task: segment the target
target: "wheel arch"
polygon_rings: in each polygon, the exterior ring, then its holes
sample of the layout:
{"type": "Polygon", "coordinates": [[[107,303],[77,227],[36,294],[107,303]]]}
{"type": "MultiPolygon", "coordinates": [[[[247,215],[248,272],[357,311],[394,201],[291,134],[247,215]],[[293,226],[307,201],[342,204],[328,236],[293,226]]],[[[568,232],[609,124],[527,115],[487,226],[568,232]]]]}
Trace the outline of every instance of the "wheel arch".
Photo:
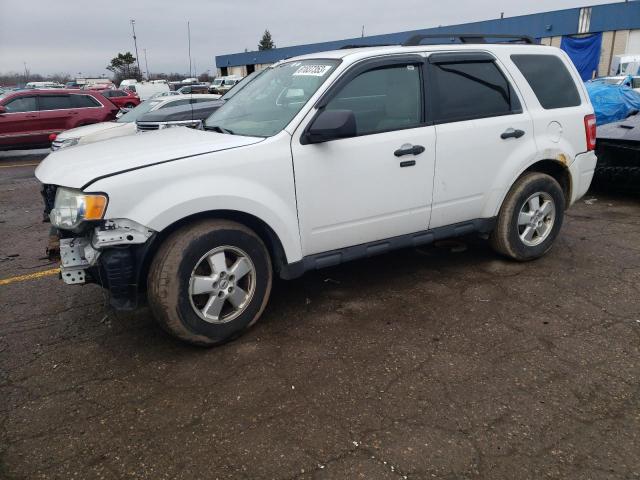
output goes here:
{"type": "Polygon", "coordinates": [[[160,246],[168,236],[186,225],[202,219],[222,219],[234,221],[243,225],[254,231],[264,243],[271,257],[275,273],[279,275],[284,266],[288,264],[286,253],[281,240],[273,229],[263,220],[254,215],[245,212],[233,210],[211,210],[195,213],[180,219],[169,225],[155,235],[152,242],[145,251],[138,273],[138,288],[142,291],[146,290],[147,277],[151,262],[160,246]]]}
{"type": "Polygon", "coordinates": [[[573,188],[571,175],[567,164],[558,160],[546,159],[538,161],[531,165],[521,173],[518,177],[527,172],[535,172],[547,174],[556,180],[560,185],[563,191],[565,199],[565,208],[569,207],[571,201],[573,188]]]}

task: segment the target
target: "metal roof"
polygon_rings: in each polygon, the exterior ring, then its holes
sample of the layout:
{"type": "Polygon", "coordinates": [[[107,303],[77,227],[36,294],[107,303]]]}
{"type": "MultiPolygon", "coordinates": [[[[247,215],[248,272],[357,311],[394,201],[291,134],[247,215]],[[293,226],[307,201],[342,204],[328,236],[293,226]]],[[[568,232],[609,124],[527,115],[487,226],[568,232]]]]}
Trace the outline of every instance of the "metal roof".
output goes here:
{"type": "MultiPolygon", "coordinates": [[[[500,34],[513,34],[526,35],[536,38],[577,34],[580,8],[569,9],[455,25],[385,34],[279,48],[263,51],[254,51],[215,56],[215,60],[217,68],[254,64],[270,64],[286,58],[330,50],[336,50],[348,45],[376,45],[401,44],[410,37],[417,34],[465,33],[500,34]]],[[[640,1],[632,1],[593,6],[590,25],[590,32],[595,32],[630,29],[640,29],[640,1]]],[[[426,44],[435,42],[424,41],[426,44]]]]}

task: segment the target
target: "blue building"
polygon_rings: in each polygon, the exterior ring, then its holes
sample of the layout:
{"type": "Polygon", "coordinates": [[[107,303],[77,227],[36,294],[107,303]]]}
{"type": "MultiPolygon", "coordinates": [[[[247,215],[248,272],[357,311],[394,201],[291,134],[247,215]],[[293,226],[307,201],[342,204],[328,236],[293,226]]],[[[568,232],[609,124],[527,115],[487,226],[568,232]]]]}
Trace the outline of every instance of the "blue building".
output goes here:
{"type": "Polygon", "coordinates": [[[253,51],[215,56],[215,60],[218,76],[233,75],[244,75],[266,67],[280,60],[299,55],[337,49],[349,45],[369,45],[400,44],[414,34],[470,33],[526,35],[538,39],[541,43],[559,47],[563,44],[562,39],[593,34],[602,34],[595,39],[599,44],[597,68],[587,74],[601,76],[609,74],[616,57],[627,54],[640,54],[640,1],[635,0],[589,7],[577,8],[447,26],[379,35],[286,47],[265,51],[253,51]]]}

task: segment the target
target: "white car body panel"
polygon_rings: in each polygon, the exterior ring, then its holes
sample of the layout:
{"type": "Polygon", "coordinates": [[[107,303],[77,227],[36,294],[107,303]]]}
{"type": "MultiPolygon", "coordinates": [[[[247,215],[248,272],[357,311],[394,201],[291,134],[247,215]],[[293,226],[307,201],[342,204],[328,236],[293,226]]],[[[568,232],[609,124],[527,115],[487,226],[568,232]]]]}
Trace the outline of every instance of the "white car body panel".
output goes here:
{"type": "Polygon", "coordinates": [[[81,145],[134,134],[136,130],[135,122],[129,123],[119,123],[114,121],[112,122],[103,122],[84,126],[64,131],[57,135],[56,140],[60,141],[73,138],[80,138],[77,145],[81,145]]]}
{"type": "Polygon", "coordinates": [[[66,149],[51,154],[35,171],[40,182],[108,193],[107,218],[125,218],[159,231],[190,215],[217,210],[237,211],[256,216],[272,228],[282,243],[288,262],[296,262],[305,256],[476,219],[489,219],[497,215],[504,198],[518,176],[537,160],[550,160],[570,169],[573,202],[587,190],[595,165],[595,154],[587,153],[584,117],[593,113],[586,91],[568,57],[556,48],[542,46],[473,44],[342,50],[304,56],[289,60],[340,58],[342,62],[281,133],[267,139],[176,128],[66,149]],[[448,51],[488,52],[494,56],[520,98],[524,113],[387,132],[311,145],[300,144],[301,134],[316,112],[315,103],[352,64],[369,58],[448,51]],[[582,106],[549,110],[542,108],[530,86],[510,58],[513,53],[554,55],[561,58],[579,88],[582,106]],[[423,145],[427,151],[415,157],[416,166],[406,169],[398,164],[406,158],[395,158],[393,151],[406,143],[423,145]],[[510,127],[527,132],[523,138],[502,140],[500,134],[510,127]]]}

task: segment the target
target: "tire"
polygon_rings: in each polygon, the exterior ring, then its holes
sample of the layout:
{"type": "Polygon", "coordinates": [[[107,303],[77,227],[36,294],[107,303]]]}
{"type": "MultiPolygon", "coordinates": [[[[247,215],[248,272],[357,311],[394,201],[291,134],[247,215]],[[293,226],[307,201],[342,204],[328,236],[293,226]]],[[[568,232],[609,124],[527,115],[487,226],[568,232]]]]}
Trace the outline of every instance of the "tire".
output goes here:
{"type": "Polygon", "coordinates": [[[218,219],[197,221],[170,234],[161,245],[153,258],[148,275],[148,301],[155,318],[164,330],[183,341],[200,346],[215,346],[234,339],[256,323],[265,308],[271,292],[273,271],[270,256],[263,242],[252,230],[236,222],[218,219]],[[223,302],[215,318],[221,297],[223,302]],[[238,275],[237,280],[233,275],[234,270],[238,275]],[[205,293],[199,294],[203,289],[208,289],[205,293]],[[247,268],[249,273],[241,274],[247,268]]]}
{"type": "Polygon", "coordinates": [[[528,172],[521,176],[514,184],[505,198],[498,217],[496,226],[490,237],[491,246],[499,253],[518,261],[529,261],[539,258],[547,253],[551,248],[562,226],[566,201],[562,188],[554,178],[546,174],[535,172],[528,172]],[[552,202],[553,215],[546,213],[550,208],[547,202],[552,202]],[[540,209],[535,210],[536,199],[540,209]]]}
{"type": "Polygon", "coordinates": [[[132,103],[127,103],[122,107],[125,108],[131,109],[135,107],[136,106],[132,103]]]}

